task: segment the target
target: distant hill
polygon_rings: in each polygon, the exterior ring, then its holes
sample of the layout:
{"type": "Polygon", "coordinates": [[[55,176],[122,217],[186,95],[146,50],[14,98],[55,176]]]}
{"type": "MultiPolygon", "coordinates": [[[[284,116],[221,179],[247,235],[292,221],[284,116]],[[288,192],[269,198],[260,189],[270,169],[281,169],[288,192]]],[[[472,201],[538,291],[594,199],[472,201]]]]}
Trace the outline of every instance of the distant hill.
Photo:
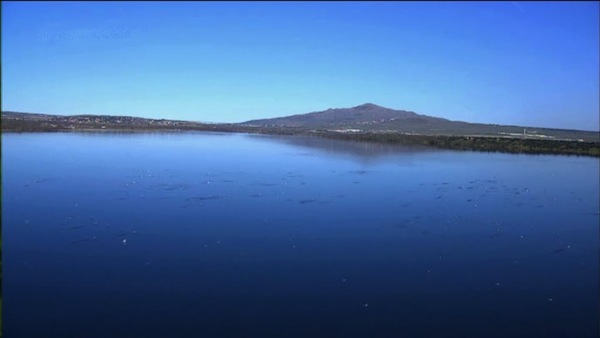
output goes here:
{"type": "Polygon", "coordinates": [[[579,139],[595,141],[600,141],[600,133],[596,132],[545,128],[473,123],[458,121],[452,121],[447,119],[418,114],[411,111],[390,109],[370,103],[366,103],[352,108],[340,108],[276,118],[253,120],[240,123],[246,126],[275,127],[290,127],[346,131],[350,130],[371,131],[384,131],[433,135],[512,136],[534,138],[567,139],[579,139]]]}
{"type": "Polygon", "coordinates": [[[46,119],[53,118],[62,117],[62,115],[39,114],[37,113],[19,112],[11,111],[2,111],[1,113],[3,118],[24,119],[33,119],[31,120],[40,119],[46,119]]]}
{"type": "Polygon", "coordinates": [[[371,103],[367,103],[351,108],[344,108],[330,109],[323,111],[277,118],[255,120],[244,122],[244,124],[267,126],[278,126],[305,127],[309,126],[314,127],[347,126],[356,125],[367,125],[384,124],[399,120],[407,124],[426,123],[429,121],[448,121],[443,119],[420,115],[410,111],[389,109],[371,103]]]}
{"type": "Polygon", "coordinates": [[[58,115],[42,114],[8,111],[2,111],[2,131],[14,131],[18,132],[35,131],[57,131],[80,130],[100,130],[104,129],[117,130],[214,130],[220,125],[176,120],[156,119],[126,116],[92,115],[87,114],[83,115],[58,115]]]}

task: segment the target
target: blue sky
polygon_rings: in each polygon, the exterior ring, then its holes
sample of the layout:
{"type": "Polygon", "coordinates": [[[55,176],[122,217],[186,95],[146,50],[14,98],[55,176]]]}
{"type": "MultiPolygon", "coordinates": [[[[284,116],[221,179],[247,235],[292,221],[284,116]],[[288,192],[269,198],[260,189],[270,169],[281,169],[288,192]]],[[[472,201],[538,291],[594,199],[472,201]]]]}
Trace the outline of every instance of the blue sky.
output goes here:
{"type": "Polygon", "coordinates": [[[2,2],[2,109],[42,113],[127,115],[213,122],[239,122],[251,119],[304,113],[338,107],[350,107],[369,102],[392,108],[410,110],[423,114],[473,122],[594,130],[599,130],[600,99],[599,38],[599,2],[345,2],[247,2],[2,2]]]}

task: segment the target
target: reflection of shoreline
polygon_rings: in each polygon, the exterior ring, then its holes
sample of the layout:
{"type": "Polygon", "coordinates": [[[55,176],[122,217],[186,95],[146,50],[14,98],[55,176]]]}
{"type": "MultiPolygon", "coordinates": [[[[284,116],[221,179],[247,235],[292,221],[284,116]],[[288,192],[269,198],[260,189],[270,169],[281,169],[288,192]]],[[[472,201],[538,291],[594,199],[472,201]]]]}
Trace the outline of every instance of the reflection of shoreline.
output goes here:
{"type": "Polygon", "coordinates": [[[317,136],[312,136],[292,135],[288,136],[247,134],[247,136],[255,139],[259,139],[263,138],[271,140],[275,140],[284,144],[301,148],[315,150],[325,154],[336,155],[344,155],[359,158],[366,161],[370,161],[389,156],[399,155],[402,156],[420,154],[426,152],[431,153],[435,152],[450,151],[442,149],[420,145],[392,144],[381,143],[370,141],[340,140],[317,136]]]}

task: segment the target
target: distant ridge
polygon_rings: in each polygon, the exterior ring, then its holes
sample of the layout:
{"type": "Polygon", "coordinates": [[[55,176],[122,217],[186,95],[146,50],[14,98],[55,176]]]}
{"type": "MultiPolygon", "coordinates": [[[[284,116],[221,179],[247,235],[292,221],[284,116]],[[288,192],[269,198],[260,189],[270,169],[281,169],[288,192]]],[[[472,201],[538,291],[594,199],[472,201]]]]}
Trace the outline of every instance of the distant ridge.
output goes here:
{"type": "Polygon", "coordinates": [[[582,138],[596,140],[600,138],[598,132],[561,129],[514,126],[491,124],[471,123],[460,121],[453,121],[443,118],[418,114],[411,111],[390,109],[371,103],[366,103],[361,105],[349,108],[340,108],[275,118],[251,120],[242,123],[239,125],[265,127],[288,127],[336,130],[345,129],[367,131],[388,131],[429,135],[450,135],[517,136],[521,135],[531,137],[550,138],[572,137],[572,133],[580,134],[582,138]]]}
{"type": "Polygon", "coordinates": [[[447,121],[447,120],[418,114],[412,111],[398,110],[387,108],[371,103],[364,104],[350,108],[332,108],[322,111],[277,118],[253,120],[242,123],[247,125],[276,126],[311,127],[363,125],[370,125],[386,123],[398,120],[415,123],[424,123],[428,121],[447,121]]]}

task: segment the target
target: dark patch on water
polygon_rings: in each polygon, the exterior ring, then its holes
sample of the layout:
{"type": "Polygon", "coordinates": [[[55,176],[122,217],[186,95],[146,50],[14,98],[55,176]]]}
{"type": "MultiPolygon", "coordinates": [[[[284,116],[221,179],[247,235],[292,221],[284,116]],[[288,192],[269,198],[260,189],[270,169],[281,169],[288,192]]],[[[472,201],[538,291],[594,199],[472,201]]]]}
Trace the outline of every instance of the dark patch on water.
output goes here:
{"type": "Polygon", "coordinates": [[[70,243],[74,244],[77,244],[90,241],[97,239],[94,237],[90,237],[88,238],[83,238],[75,240],[70,243]]]}
{"type": "Polygon", "coordinates": [[[220,199],[223,197],[219,195],[212,195],[210,196],[198,196],[187,198],[186,197],[185,201],[200,201],[215,200],[220,199]]]}
{"type": "Polygon", "coordinates": [[[257,183],[253,185],[255,185],[269,187],[277,186],[279,184],[271,183],[257,183]]]}
{"type": "Polygon", "coordinates": [[[317,202],[316,201],[315,199],[303,199],[305,200],[300,200],[299,203],[301,204],[305,204],[317,202]]]}
{"type": "Polygon", "coordinates": [[[557,249],[549,253],[548,254],[548,255],[552,255],[561,253],[565,252],[566,248],[560,248],[558,249],[557,249]]]}

